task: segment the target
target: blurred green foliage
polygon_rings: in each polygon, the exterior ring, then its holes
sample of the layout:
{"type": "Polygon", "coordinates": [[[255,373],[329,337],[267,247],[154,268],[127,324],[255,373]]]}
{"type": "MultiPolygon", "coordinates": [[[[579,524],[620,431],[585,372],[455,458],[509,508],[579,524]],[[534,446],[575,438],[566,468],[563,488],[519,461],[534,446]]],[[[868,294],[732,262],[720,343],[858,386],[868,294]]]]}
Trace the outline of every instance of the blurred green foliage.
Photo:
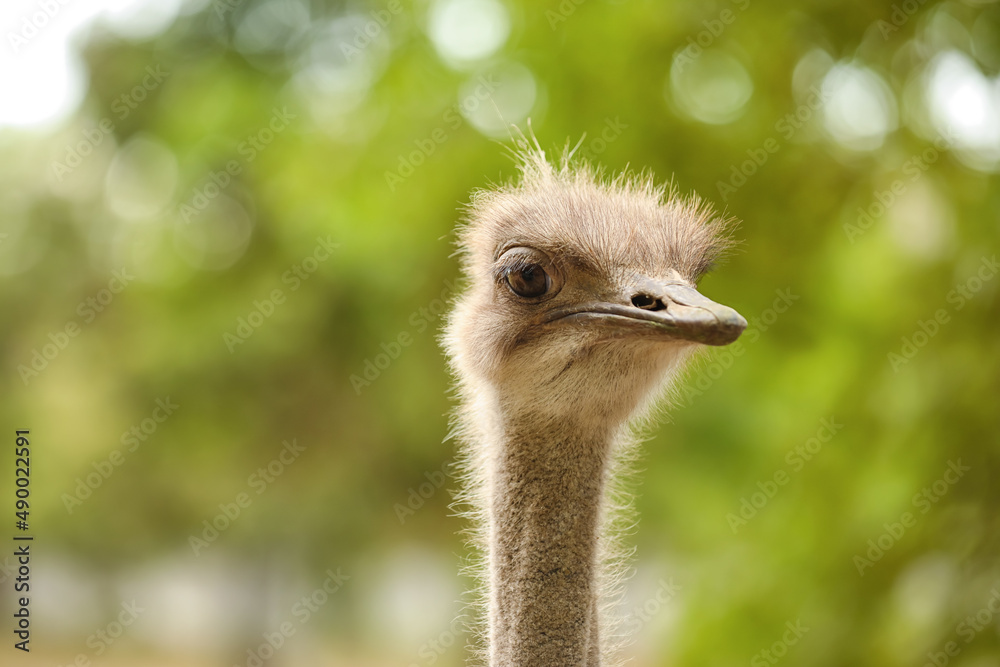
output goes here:
{"type": "MultiPolygon", "coordinates": [[[[270,606],[226,598],[240,622],[207,647],[178,649],[193,664],[235,664],[291,606],[264,593],[273,585],[300,598],[339,567],[351,577],[311,623],[317,642],[275,656],[273,664],[461,664],[463,650],[420,647],[448,629],[460,590],[461,522],[448,514],[450,480],[438,491],[435,473],[455,456],[447,425],[449,379],[435,338],[457,273],[451,233],[471,190],[515,175],[503,144],[476,129],[493,107],[474,93],[496,71],[529,72],[534,85],[527,112],[540,143],[554,154],[568,141],[610,172],[646,168],[741,220],[739,250],[703,282],[703,290],[754,320],[740,347],[707,352],[684,381],[670,419],[645,445],[638,499],[637,570],[625,611],[644,606],[659,577],[682,585],[678,595],[644,622],[635,665],[772,664],[763,656],[797,619],[809,629],[781,660],[788,665],[920,666],[952,640],[961,649],[950,665],[1000,665],[997,616],[966,642],[958,624],[985,608],[1000,579],[998,461],[1000,280],[979,271],[997,256],[1000,200],[997,175],[946,147],[915,172],[906,162],[934,147],[913,89],[923,68],[942,52],[964,53],[996,84],[1000,62],[1000,7],[990,2],[927,2],[882,35],[899,2],[732,3],[503,1],[511,31],[496,54],[467,65],[448,63],[428,36],[429,3],[403,3],[368,44],[354,38],[386,5],[307,1],[305,28],[284,21],[288,3],[246,0],[187,11],[155,37],[129,41],[95,29],[86,44],[89,92],[73,117],[45,130],[0,130],[3,288],[3,423],[34,434],[34,529],[49,560],[35,572],[41,582],[63,567],[97,583],[101,605],[65,632],[38,629],[47,658],[69,662],[122,599],[121,578],[168,557],[199,568],[214,558],[270,606]],[[830,133],[823,111],[802,112],[806,92],[833,63],[853,63],[879,75],[893,102],[889,126],[871,147],[853,148],[830,133]],[[704,67],[742,67],[752,90],[727,122],[704,122],[684,109],[672,70],[724,10],[734,17],[706,47],[704,67]],[[244,491],[253,501],[201,554],[193,555],[189,538],[244,491]],[[247,480],[293,439],[306,449],[258,496],[247,480]],[[121,439],[167,397],[180,407],[132,452],[121,439]],[[69,512],[66,499],[116,449],[125,461],[69,512]],[[36,375],[23,371],[71,320],[81,329],[36,375]],[[135,278],[87,323],[85,299],[98,298],[121,267],[135,278]],[[114,128],[67,174],[56,169],[105,118],[114,128]],[[167,73],[136,102],[133,92],[153,67],[167,73]],[[421,572],[442,572],[450,589],[421,588],[421,572]],[[339,42],[309,42],[323,25],[340,25],[339,42]],[[776,124],[797,111],[809,117],[788,137],[776,124]],[[970,469],[953,484],[933,486],[958,461],[970,469]],[[901,179],[905,185],[882,214],[873,205],[901,179]],[[327,69],[309,70],[309,50],[326,49],[327,69]],[[824,420],[843,425],[825,443],[824,420]],[[403,632],[400,619],[434,629],[403,632]],[[907,511],[914,524],[891,535],[907,511]],[[321,241],[336,247],[322,260],[321,241]]],[[[128,638],[134,655],[177,657],[145,633],[128,638]]],[[[724,75],[706,100],[730,100],[747,85],[724,75]]]]}

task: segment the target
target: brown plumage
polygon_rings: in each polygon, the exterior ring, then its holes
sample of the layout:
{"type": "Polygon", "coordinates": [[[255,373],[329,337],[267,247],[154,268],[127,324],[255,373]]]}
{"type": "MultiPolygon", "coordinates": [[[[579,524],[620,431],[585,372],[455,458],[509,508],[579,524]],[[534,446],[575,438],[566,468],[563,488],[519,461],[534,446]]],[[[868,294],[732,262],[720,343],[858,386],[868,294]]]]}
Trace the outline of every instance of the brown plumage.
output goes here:
{"type": "Polygon", "coordinates": [[[554,167],[537,146],[519,153],[521,180],[475,194],[458,237],[468,287],[451,312],[443,340],[457,381],[460,403],[454,427],[463,447],[464,504],[474,523],[474,536],[483,558],[476,566],[482,600],[481,661],[495,667],[596,667],[613,653],[612,629],[606,607],[622,569],[615,567],[613,523],[617,504],[615,480],[634,438],[633,427],[646,416],[690,353],[700,344],[723,345],[736,339],[747,324],[735,311],[702,298],[693,285],[728,245],[728,224],[695,197],[680,198],[673,188],[656,187],[649,176],[604,179],[589,166],[572,163],[568,154],[554,167]]]}

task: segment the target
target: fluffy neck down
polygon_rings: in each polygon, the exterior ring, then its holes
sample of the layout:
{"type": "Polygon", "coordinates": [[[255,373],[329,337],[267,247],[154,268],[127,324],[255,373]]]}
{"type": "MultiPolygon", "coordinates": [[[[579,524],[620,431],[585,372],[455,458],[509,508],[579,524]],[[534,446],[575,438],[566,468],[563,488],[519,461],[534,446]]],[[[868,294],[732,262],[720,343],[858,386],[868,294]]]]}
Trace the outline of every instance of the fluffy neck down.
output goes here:
{"type": "Polygon", "coordinates": [[[488,472],[491,491],[488,506],[490,582],[489,617],[490,663],[491,667],[596,667],[602,663],[598,601],[599,537],[611,444],[606,434],[570,434],[558,422],[536,427],[530,417],[506,427],[496,443],[488,472]]]}

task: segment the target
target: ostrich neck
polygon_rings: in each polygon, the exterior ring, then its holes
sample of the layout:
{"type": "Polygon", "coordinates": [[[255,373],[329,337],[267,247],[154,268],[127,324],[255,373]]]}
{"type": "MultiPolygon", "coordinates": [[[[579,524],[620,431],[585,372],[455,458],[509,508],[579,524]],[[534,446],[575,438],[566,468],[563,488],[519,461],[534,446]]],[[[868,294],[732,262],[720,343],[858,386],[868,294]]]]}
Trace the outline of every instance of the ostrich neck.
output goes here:
{"type": "Polygon", "coordinates": [[[592,435],[566,435],[575,426],[544,419],[518,419],[522,427],[507,428],[495,453],[490,493],[490,667],[597,667],[600,663],[599,625],[597,599],[598,533],[605,473],[610,448],[609,438],[592,435]]]}

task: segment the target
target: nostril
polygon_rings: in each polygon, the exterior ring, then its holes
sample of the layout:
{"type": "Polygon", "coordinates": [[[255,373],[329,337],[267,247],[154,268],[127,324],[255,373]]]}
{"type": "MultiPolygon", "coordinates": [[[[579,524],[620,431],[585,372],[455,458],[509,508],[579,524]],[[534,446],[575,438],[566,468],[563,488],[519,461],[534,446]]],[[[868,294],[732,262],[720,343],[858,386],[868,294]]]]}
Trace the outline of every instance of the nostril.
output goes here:
{"type": "Polygon", "coordinates": [[[631,298],[632,305],[641,309],[653,311],[665,310],[666,306],[661,299],[645,294],[637,294],[631,298]]]}

